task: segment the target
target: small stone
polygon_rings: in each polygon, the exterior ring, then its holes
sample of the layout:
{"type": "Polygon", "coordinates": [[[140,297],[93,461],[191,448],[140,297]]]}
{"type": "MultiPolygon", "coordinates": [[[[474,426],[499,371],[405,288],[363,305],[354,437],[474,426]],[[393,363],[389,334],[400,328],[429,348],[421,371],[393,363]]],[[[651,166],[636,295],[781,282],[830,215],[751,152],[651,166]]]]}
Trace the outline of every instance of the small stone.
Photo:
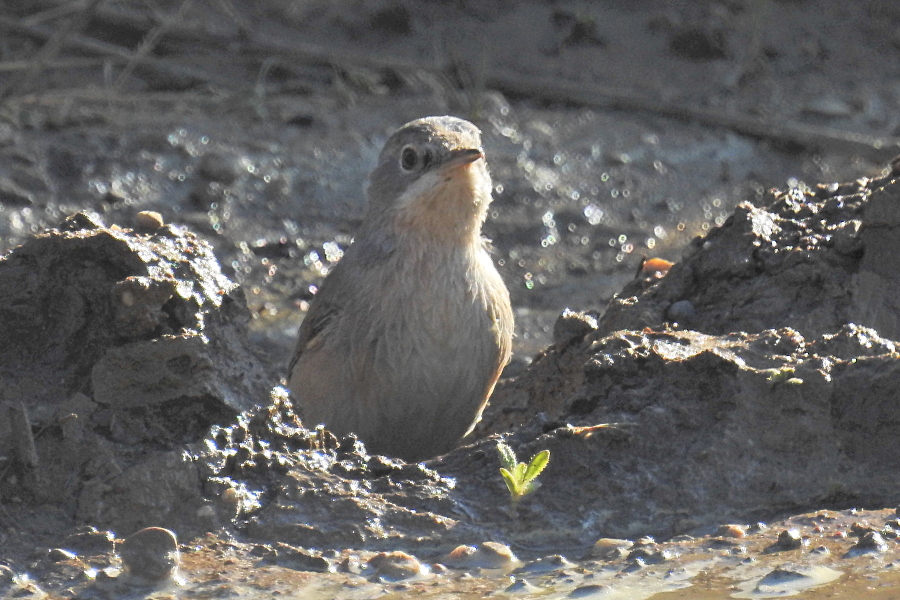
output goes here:
{"type": "Polygon", "coordinates": [[[732,524],[726,524],[720,526],[716,532],[717,537],[718,536],[736,538],[742,538],[746,536],[746,530],[742,525],[732,524]]]}
{"type": "Polygon", "coordinates": [[[753,588],[753,597],[777,597],[792,596],[803,590],[830,582],[840,577],[842,572],[822,566],[798,566],[784,565],[773,570],[759,580],[753,588]]]}
{"type": "Polygon", "coordinates": [[[278,542],[275,546],[274,556],[269,559],[280,566],[300,571],[328,572],[331,568],[328,560],[323,557],[284,543],[278,542]]]}
{"type": "Polygon", "coordinates": [[[775,546],[781,549],[787,550],[788,549],[797,549],[803,547],[803,540],[798,529],[792,527],[791,529],[783,530],[779,535],[775,546]]]}
{"type": "Polygon", "coordinates": [[[668,321],[683,324],[690,324],[696,317],[696,310],[692,302],[688,300],[679,300],[670,305],[666,311],[666,317],[668,321]]]}
{"type": "Polygon", "coordinates": [[[359,555],[353,554],[343,558],[338,564],[338,569],[340,572],[349,573],[357,575],[361,574],[363,570],[363,567],[360,562],[359,555]]]}
{"type": "Polygon", "coordinates": [[[177,545],[177,539],[174,533],[167,529],[156,527],[149,527],[138,531],[125,539],[121,546],[120,553],[124,565],[132,575],[151,580],[159,580],[172,576],[180,563],[180,555],[177,545]]]}
{"type": "Polygon", "coordinates": [[[136,214],[135,219],[135,225],[137,230],[150,232],[155,231],[163,227],[165,223],[163,217],[159,212],[151,211],[141,211],[136,214]]]}
{"type": "Polygon", "coordinates": [[[888,548],[888,544],[880,533],[875,531],[868,531],[860,537],[859,541],[850,549],[853,550],[871,552],[886,552],[888,548]]]}
{"type": "Polygon", "coordinates": [[[607,593],[608,589],[607,586],[594,584],[578,586],[568,594],[567,598],[581,598],[592,597],[596,594],[597,595],[607,593]]]}
{"type": "Polygon", "coordinates": [[[627,557],[630,562],[641,565],[658,564],[677,557],[677,553],[673,550],[666,549],[662,551],[651,537],[639,539],[629,552],[627,557]]]}
{"type": "Polygon", "coordinates": [[[368,561],[368,565],[375,568],[375,578],[385,581],[399,581],[420,576],[424,574],[423,566],[417,558],[411,555],[401,551],[396,551],[388,553],[381,552],[368,561]]]}
{"type": "Polygon", "coordinates": [[[472,568],[481,568],[490,569],[507,567],[519,561],[508,546],[494,542],[485,542],[478,546],[459,546],[449,553],[441,562],[449,567],[461,569],[472,568]]]}
{"type": "Polygon", "coordinates": [[[856,536],[862,536],[867,533],[872,532],[877,530],[872,527],[867,522],[853,522],[850,527],[850,534],[856,536]]]}

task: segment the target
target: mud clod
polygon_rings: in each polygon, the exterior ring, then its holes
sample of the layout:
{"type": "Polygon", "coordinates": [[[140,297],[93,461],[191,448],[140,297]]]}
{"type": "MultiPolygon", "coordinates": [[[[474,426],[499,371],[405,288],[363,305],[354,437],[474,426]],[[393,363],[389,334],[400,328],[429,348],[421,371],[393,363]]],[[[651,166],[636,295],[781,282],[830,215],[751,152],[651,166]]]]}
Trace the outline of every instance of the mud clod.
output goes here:
{"type": "Polygon", "coordinates": [[[149,527],[136,532],[124,540],[119,551],[124,565],[131,575],[152,581],[163,579],[171,577],[180,564],[180,556],[177,539],[174,533],[166,529],[155,527],[149,527]]]}

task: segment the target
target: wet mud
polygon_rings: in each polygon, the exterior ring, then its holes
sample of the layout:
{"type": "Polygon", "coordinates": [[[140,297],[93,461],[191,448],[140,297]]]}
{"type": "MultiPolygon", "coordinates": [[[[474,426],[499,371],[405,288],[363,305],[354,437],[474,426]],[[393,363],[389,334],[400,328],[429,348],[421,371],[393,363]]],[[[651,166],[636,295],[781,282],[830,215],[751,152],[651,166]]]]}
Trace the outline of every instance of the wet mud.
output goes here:
{"type": "MultiPolygon", "coordinates": [[[[158,2],[184,20],[166,25],[146,61],[97,60],[86,45],[42,62],[43,80],[4,60],[33,56],[56,12],[32,16],[33,7],[3,7],[0,94],[0,508],[0,596],[28,598],[381,597],[703,598],[855,595],[891,598],[897,549],[897,315],[896,257],[900,171],[896,162],[898,61],[880,60],[878,78],[853,79],[871,56],[898,56],[897,7],[880,1],[835,9],[818,2],[699,3],[688,7],[638,5],[632,12],[597,4],[376,2],[348,5],[268,2],[198,13],[186,2],[158,2]],[[496,197],[485,226],[518,316],[515,356],[472,438],[449,454],[416,465],[372,454],[353,436],[341,438],[302,419],[302,402],[278,386],[296,329],[320,282],[353,239],[365,177],[389,131],[411,118],[448,112],[481,126],[496,197]],[[499,441],[524,460],[550,449],[540,488],[514,506],[500,473],[499,441]],[[562,86],[521,86],[530,76],[575,78],[591,96],[604,83],[602,103],[562,86]],[[347,52],[314,57],[297,50],[298,31],[307,45],[332,43],[347,52]],[[443,68],[422,65],[435,52],[443,68]],[[175,56],[191,68],[172,71],[175,56]]],[[[160,23],[133,6],[96,4],[94,16],[67,43],[98,39],[137,50],[160,23]]]]}

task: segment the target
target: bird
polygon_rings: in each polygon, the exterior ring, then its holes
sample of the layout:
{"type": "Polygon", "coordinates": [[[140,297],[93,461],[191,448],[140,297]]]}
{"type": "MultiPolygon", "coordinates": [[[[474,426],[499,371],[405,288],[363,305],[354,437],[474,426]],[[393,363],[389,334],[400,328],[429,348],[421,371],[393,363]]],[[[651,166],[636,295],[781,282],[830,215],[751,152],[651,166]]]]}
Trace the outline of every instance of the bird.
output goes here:
{"type": "Polygon", "coordinates": [[[493,189],[478,129],[472,122],[448,115],[415,119],[396,130],[386,141],[366,185],[367,200],[361,222],[350,246],[321,284],[300,327],[296,348],[288,368],[287,386],[298,403],[301,418],[306,426],[322,424],[337,436],[356,434],[369,452],[416,463],[449,452],[474,428],[511,353],[514,321],[509,292],[492,259],[489,241],[481,235],[493,189]]]}

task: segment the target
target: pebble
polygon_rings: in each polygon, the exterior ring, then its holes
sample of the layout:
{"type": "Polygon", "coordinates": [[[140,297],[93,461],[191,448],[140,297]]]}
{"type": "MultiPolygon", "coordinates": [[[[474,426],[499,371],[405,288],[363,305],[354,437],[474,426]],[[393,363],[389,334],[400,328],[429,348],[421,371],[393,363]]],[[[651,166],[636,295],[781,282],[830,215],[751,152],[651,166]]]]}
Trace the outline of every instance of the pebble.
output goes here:
{"type": "Polygon", "coordinates": [[[159,212],[151,211],[141,211],[136,214],[135,221],[136,229],[150,232],[155,231],[163,227],[165,223],[164,219],[159,212]]]}
{"type": "Polygon", "coordinates": [[[792,527],[791,529],[783,530],[779,535],[775,546],[779,549],[797,549],[803,547],[803,540],[798,529],[792,527]]]}
{"type": "Polygon", "coordinates": [[[495,542],[485,542],[478,546],[459,546],[449,553],[441,562],[447,566],[458,569],[475,568],[491,569],[507,567],[519,562],[517,558],[508,546],[495,542]]]}
{"type": "Polygon", "coordinates": [[[280,566],[300,571],[327,572],[331,570],[331,566],[328,560],[321,556],[281,542],[276,542],[274,549],[274,556],[269,559],[280,566]]]}
{"type": "Polygon", "coordinates": [[[795,566],[785,565],[771,571],[756,583],[753,591],[761,598],[792,596],[803,590],[832,581],[841,576],[841,572],[822,566],[795,566]]]}
{"type": "Polygon", "coordinates": [[[599,594],[604,594],[609,591],[607,586],[595,584],[590,584],[577,587],[568,594],[567,598],[581,598],[592,597],[599,594]]]}
{"type": "Polygon", "coordinates": [[[666,311],[666,318],[671,322],[686,324],[690,323],[696,318],[697,312],[692,302],[688,300],[679,300],[670,305],[666,311]]]}
{"type": "Polygon", "coordinates": [[[151,580],[158,580],[173,576],[180,563],[180,554],[178,550],[176,535],[170,530],[157,527],[149,527],[138,531],[126,538],[122,544],[119,552],[125,567],[132,575],[151,580]]]}
{"type": "Polygon", "coordinates": [[[601,538],[594,544],[589,556],[603,560],[615,560],[623,557],[628,554],[628,550],[633,546],[633,542],[625,539],[607,538],[601,538]]]}
{"type": "Polygon", "coordinates": [[[388,553],[382,552],[376,555],[369,560],[367,564],[374,569],[374,577],[383,581],[399,581],[421,576],[425,574],[425,570],[420,562],[416,557],[401,551],[394,551],[388,553]]]}
{"type": "Polygon", "coordinates": [[[746,529],[742,525],[732,524],[726,524],[720,526],[716,532],[716,535],[724,537],[738,538],[742,538],[746,536],[746,529]]]}
{"type": "Polygon", "coordinates": [[[859,541],[850,550],[875,552],[879,552],[879,553],[887,551],[888,545],[883,537],[879,532],[873,531],[868,531],[860,537],[859,541]]]}

